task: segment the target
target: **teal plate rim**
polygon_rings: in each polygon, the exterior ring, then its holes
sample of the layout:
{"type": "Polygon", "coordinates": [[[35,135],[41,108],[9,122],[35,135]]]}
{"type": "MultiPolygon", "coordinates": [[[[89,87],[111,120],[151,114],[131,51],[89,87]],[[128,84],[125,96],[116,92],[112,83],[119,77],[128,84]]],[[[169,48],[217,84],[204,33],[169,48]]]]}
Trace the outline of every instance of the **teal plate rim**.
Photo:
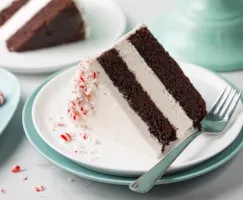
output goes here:
{"type": "MultiPolygon", "coordinates": [[[[41,88],[48,82],[53,78],[59,74],[67,70],[68,69],[64,69],[52,75],[38,87],[28,99],[25,104],[22,115],[22,119],[24,130],[28,139],[35,148],[45,157],[56,165],[63,169],[80,177],[91,180],[95,181],[109,184],[124,185],[128,185],[137,178],[131,177],[125,177],[109,175],[89,170],[74,163],[65,157],[55,151],[44,142],[40,137],[35,128],[33,124],[32,117],[32,108],[34,100],[41,88]]],[[[194,167],[174,174],[170,174],[162,177],[157,183],[157,185],[178,182],[194,178],[200,176],[209,172],[219,167],[227,162],[237,154],[243,145],[243,128],[240,133],[233,143],[223,151],[215,156],[194,167]]],[[[229,82],[229,83],[233,88],[238,89],[233,84],[229,82]]],[[[243,96],[241,96],[242,101],[243,100],[243,96]]]]}

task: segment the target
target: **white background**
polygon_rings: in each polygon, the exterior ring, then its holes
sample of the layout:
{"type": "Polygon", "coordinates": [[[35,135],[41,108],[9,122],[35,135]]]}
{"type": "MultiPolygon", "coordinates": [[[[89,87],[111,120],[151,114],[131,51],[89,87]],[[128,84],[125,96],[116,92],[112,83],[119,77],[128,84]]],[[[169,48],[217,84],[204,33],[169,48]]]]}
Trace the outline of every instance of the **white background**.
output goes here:
{"type": "MultiPolygon", "coordinates": [[[[243,196],[243,153],[242,151],[230,162],[216,170],[203,176],[187,181],[179,183],[155,187],[150,193],[141,195],[129,191],[127,187],[102,184],[90,181],[76,177],[58,168],[47,160],[34,149],[25,137],[21,122],[22,109],[26,99],[40,83],[44,81],[49,75],[16,75],[21,83],[22,95],[20,105],[15,116],[1,138],[0,143],[0,189],[3,188],[8,192],[4,195],[0,195],[0,200],[24,200],[29,199],[33,200],[37,199],[54,200],[52,199],[65,200],[111,200],[115,199],[120,200],[128,199],[139,200],[159,200],[163,199],[174,200],[203,200],[207,199],[212,200],[242,200],[243,196]],[[11,174],[11,169],[14,164],[18,164],[27,169],[23,172],[18,174],[11,174]],[[44,185],[47,189],[41,193],[35,193],[33,189],[34,185],[44,185]],[[67,181],[70,176],[75,180],[72,184],[67,181]],[[22,178],[27,175],[30,180],[23,182],[22,178]]],[[[170,0],[115,0],[121,7],[127,16],[131,27],[141,22],[151,25],[154,20],[162,11],[173,5],[174,1],[170,0]]],[[[235,72],[233,73],[225,73],[222,75],[243,90],[243,72],[235,72]]]]}

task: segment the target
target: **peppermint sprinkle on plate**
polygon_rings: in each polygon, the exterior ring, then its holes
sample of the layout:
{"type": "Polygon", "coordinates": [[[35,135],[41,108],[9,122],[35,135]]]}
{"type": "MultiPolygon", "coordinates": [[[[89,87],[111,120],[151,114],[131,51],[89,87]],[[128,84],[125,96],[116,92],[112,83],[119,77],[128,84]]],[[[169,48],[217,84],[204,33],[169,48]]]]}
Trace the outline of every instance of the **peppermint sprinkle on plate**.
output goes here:
{"type": "Polygon", "coordinates": [[[17,173],[21,171],[21,167],[19,165],[15,165],[14,167],[13,165],[12,171],[13,173],[17,173]]]}
{"type": "Polygon", "coordinates": [[[65,142],[70,142],[72,139],[71,133],[66,132],[66,133],[60,135],[61,139],[65,142]]]}
{"type": "Polygon", "coordinates": [[[1,92],[0,93],[0,106],[3,105],[3,104],[5,100],[4,94],[1,92]]]}
{"type": "Polygon", "coordinates": [[[35,189],[36,192],[41,192],[45,190],[45,187],[43,186],[39,186],[35,187],[35,189]]]}

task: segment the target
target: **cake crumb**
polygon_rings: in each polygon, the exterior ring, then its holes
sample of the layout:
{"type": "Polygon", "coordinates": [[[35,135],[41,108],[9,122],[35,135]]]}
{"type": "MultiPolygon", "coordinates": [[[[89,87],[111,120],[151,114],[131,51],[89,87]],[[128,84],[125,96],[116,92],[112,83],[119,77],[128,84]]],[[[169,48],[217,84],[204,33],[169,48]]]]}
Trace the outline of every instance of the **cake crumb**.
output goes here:
{"type": "Polygon", "coordinates": [[[90,153],[92,155],[97,153],[97,149],[92,149],[89,151],[89,155],[90,153]]]}
{"type": "Polygon", "coordinates": [[[90,162],[95,161],[99,159],[98,157],[93,157],[89,160],[90,162]]]}
{"type": "Polygon", "coordinates": [[[69,184],[70,182],[74,182],[74,178],[73,180],[70,176],[68,179],[69,184]]]}
{"type": "Polygon", "coordinates": [[[100,141],[94,138],[91,138],[89,141],[89,143],[93,146],[100,144],[100,141]]]}

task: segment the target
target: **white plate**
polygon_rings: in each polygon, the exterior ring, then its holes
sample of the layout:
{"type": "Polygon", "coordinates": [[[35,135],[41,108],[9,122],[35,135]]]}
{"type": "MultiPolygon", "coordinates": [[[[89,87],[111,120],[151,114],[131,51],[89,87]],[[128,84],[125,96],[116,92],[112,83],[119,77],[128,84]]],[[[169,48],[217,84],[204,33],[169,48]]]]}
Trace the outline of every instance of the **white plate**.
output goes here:
{"type": "Polygon", "coordinates": [[[1,57],[0,62],[0,66],[5,68],[13,72],[22,73],[45,73],[55,71],[69,65],[77,63],[81,59],[85,57],[93,55],[110,45],[125,32],[126,26],[126,19],[123,13],[117,5],[111,0],[80,0],[83,4],[85,8],[86,16],[88,22],[90,26],[90,36],[86,41],[82,41],[44,49],[26,52],[19,53],[9,52],[7,49],[4,41],[0,39],[0,51],[1,57]]]}
{"type": "MultiPolygon", "coordinates": [[[[100,145],[88,146],[96,152],[88,152],[79,154],[75,153],[75,149],[81,142],[79,134],[82,130],[73,126],[66,115],[67,111],[68,87],[69,81],[76,71],[76,68],[72,68],[58,75],[49,82],[41,89],[34,102],[32,115],[35,127],[41,137],[48,145],[61,154],[79,164],[97,171],[110,174],[131,176],[140,174],[146,171],[156,164],[158,160],[146,156],[112,142],[101,137],[98,134],[88,130],[89,134],[100,141],[100,145]],[[60,134],[66,132],[71,132],[76,135],[76,140],[63,144],[59,138],[60,134]],[[53,129],[53,124],[61,121],[65,123],[65,127],[60,127],[53,129]],[[49,120],[50,116],[52,121],[49,120]],[[62,117],[65,119],[60,119],[62,117]]],[[[170,172],[178,171],[199,163],[219,153],[232,143],[239,133],[243,124],[243,115],[239,115],[236,120],[233,120],[231,124],[223,134],[215,136],[205,134],[197,138],[180,156],[173,164],[170,168],[170,172]]],[[[215,74],[205,69],[190,64],[180,63],[181,67],[205,99],[208,107],[210,106],[227,84],[226,82],[215,74]]],[[[236,112],[238,115],[242,108],[242,103],[240,103],[236,112]]]]}

